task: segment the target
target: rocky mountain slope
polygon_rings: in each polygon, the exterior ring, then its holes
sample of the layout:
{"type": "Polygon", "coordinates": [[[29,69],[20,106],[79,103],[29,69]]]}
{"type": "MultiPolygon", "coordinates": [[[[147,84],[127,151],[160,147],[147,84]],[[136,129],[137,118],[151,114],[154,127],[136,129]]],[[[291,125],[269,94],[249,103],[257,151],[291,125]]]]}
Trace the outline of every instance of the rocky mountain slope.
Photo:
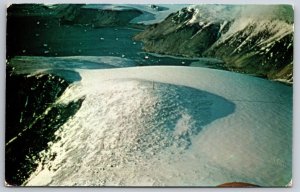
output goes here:
{"type": "Polygon", "coordinates": [[[60,77],[48,74],[39,74],[30,76],[12,73],[9,66],[6,81],[6,115],[5,168],[5,174],[6,182],[10,185],[20,185],[30,175],[37,165],[35,161],[39,159],[38,154],[41,151],[47,148],[49,142],[55,140],[54,132],[72,116],[77,112],[81,105],[83,98],[65,105],[55,103],[56,99],[60,96],[69,85],[69,83],[60,77]]]}
{"type": "Polygon", "coordinates": [[[220,5],[199,5],[188,7],[170,15],[163,22],[149,26],[146,30],[138,34],[134,39],[143,41],[145,50],[151,52],[198,57],[214,57],[219,58],[225,61],[225,67],[230,70],[257,75],[271,79],[277,79],[292,82],[293,56],[293,8],[288,5],[262,5],[258,6],[220,5]]]}
{"type": "Polygon", "coordinates": [[[142,14],[143,12],[137,9],[133,8],[122,8],[121,5],[119,9],[99,8],[92,8],[84,4],[63,4],[49,5],[49,6],[41,4],[12,4],[8,9],[8,18],[31,17],[41,17],[49,19],[54,19],[58,20],[60,24],[68,24],[89,25],[93,27],[116,26],[123,26],[128,25],[131,20],[136,17],[142,14]]]}
{"type": "Polygon", "coordinates": [[[114,10],[108,9],[98,9],[85,7],[81,7],[81,8],[75,11],[71,11],[69,15],[63,15],[62,20],[64,23],[71,24],[77,24],[90,25],[93,27],[118,26],[124,26],[128,25],[131,20],[136,17],[142,14],[142,11],[135,9],[115,9],[114,10]]]}

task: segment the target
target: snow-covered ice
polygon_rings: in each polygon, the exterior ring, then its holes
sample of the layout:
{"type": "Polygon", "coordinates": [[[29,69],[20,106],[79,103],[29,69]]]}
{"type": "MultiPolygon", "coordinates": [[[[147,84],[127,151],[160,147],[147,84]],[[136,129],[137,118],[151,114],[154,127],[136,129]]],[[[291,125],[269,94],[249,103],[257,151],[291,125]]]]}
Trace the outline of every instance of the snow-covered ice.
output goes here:
{"type": "Polygon", "coordinates": [[[82,79],[72,84],[59,99],[57,103],[66,103],[85,97],[81,107],[78,112],[63,125],[56,133],[61,139],[54,143],[49,143],[49,150],[41,152],[45,164],[39,163],[38,167],[25,184],[29,186],[49,185],[60,186],[74,185],[87,186],[93,185],[122,186],[179,186],[214,186],[227,182],[247,182],[263,186],[281,186],[286,185],[291,181],[292,141],[292,88],[279,83],[236,73],[205,68],[152,66],[153,67],[141,67],[93,70],[83,69],[77,69],[82,79]],[[49,160],[54,156],[55,160],[49,160]]]}
{"type": "Polygon", "coordinates": [[[116,11],[125,10],[139,10],[143,12],[144,13],[135,18],[130,22],[133,23],[147,24],[146,25],[157,23],[162,21],[168,16],[172,13],[173,13],[183,8],[188,6],[188,4],[160,4],[159,6],[163,7],[164,9],[159,11],[156,9],[147,4],[121,4],[117,5],[107,4],[88,4],[83,7],[86,8],[98,9],[107,10],[112,10],[116,11]]]}
{"type": "Polygon", "coordinates": [[[150,25],[152,24],[161,22],[171,14],[183,8],[189,6],[186,4],[164,4],[158,5],[164,7],[167,9],[160,11],[158,11],[152,8],[148,5],[130,5],[130,4],[126,6],[128,6],[133,7],[142,11],[143,11],[143,14],[135,18],[130,22],[133,23],[141,23],[146,25],[150,25]]]}

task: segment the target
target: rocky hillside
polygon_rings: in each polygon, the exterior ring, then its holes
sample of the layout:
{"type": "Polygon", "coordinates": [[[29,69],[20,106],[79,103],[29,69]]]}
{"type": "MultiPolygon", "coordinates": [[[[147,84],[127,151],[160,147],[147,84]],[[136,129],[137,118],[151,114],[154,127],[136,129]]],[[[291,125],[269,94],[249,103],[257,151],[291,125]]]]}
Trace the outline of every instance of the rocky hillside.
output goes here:
{"type": "Polygon", "coordinates": [[[117,26],[124,26],[129,25],[129,22],[134,18],[142,14],[143,12],[137,9],[133,8],[120,8],[116,9],[100,8],[92,8],[83,4],[58,4],[54,5],[32,4],[14,4],[9,7],[7,11],[9,19],[27,18],[31,18],[42,17],[42,19],[53,19],[57,20],[61,24],[69,24],[88,25],[94,27],[117,26]]]}
{"type": "Polygon", "coordinates": [[[5,176],[6,182],[10,185],[21,185],[28,177],[37,165],[38,153],[48,147],[48,143],[57,139],[54,132],[72,116],[74,115],[81,106],[83,99],[66,104],[68,105],[55,104],[56,99],[62,94],[64,90],[68,87],[69,83],[59,77],[48,74],[41,74],[32,76],[12,74],[10,68],[8,67],[6,82],[6,130],[5,134],[6,138],[5,153],[5,176]]]}
{"type": "Polygon", "coordinates": [[[142,11],[135,9],[117,9],[113,10],[107,9],[101,9],[82,7],[78,9],[73,7],[74,8],[70,8],[69,14],[62,14],[61,18],[63,23],[68,24],[76,24],[89,25],[93,27],[117,26],[124,26],[129,25],[130,21],[134,18],[142,14],[142,11]]]}
{"type": "Polygon", "coordinates": [[[248,6],[216,5],[200,5],[196,6],[190,6],[170,15],[161,23],[149,26],[146,30],[138,34],[134,39],[144,41],[144,49],[147,51],[168,54],[188,56],[213,57],[222,59],[225,63],[225,67],[230,70],[257,75],[271,79],[275,79],[292,82],[293,56],[293,7],[286,5],[273,5],[248,6]]]}

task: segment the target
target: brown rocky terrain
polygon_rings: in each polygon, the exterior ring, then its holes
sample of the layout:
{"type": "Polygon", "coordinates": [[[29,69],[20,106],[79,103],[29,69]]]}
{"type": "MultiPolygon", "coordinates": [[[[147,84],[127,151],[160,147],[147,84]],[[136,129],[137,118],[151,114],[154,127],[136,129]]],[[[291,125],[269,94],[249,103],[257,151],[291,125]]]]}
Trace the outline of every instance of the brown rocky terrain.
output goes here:
{"type": "MultiPolygon", "coordinates": [[[[287,82],[292,82],[293,66],[293,10],[291,6],[280,5],[268,8],[274,11],[268,15],[261,10],[261,15],[250,15],[242,12],[235,17],[225,18],[220,17],[216,18],[211,18],[211,16],[201,12],[207,10],[197,10],[197,8],[185,8],[177,12],[172,14],[161,23],[152,25],[142,32],[135,36],[135,39],[144,42],[144,50],[150,52],[155,52],[165,54],[180,55],[190,57],[208,57],[219,58],[225,62],[225,67],[229,70],[267,78],[281,80],[287,82]]],[[[229,8],[225,6],[221,12],[226,12],[229,8]]]]}

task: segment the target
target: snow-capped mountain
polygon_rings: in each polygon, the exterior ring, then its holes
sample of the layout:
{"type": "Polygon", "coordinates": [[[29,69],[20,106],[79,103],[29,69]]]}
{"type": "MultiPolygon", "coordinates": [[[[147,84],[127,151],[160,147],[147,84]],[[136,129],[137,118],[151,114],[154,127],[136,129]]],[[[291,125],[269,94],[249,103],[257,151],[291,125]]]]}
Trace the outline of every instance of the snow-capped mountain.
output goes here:
{"type": "Polygon", "coordinates": [[[191,56],[203,56],[216,57],[224,60],[228,69],[267,77],[273,79],[283,79],[292,82],[293,48],[293,10],[291,6],[285,5],[193,5],[172,14],[162,22],[151,26],[147,29],[136,36],[135,39],[142,40],[145,44],[144,49],[148,51],[153,52],[191,56]]]}

